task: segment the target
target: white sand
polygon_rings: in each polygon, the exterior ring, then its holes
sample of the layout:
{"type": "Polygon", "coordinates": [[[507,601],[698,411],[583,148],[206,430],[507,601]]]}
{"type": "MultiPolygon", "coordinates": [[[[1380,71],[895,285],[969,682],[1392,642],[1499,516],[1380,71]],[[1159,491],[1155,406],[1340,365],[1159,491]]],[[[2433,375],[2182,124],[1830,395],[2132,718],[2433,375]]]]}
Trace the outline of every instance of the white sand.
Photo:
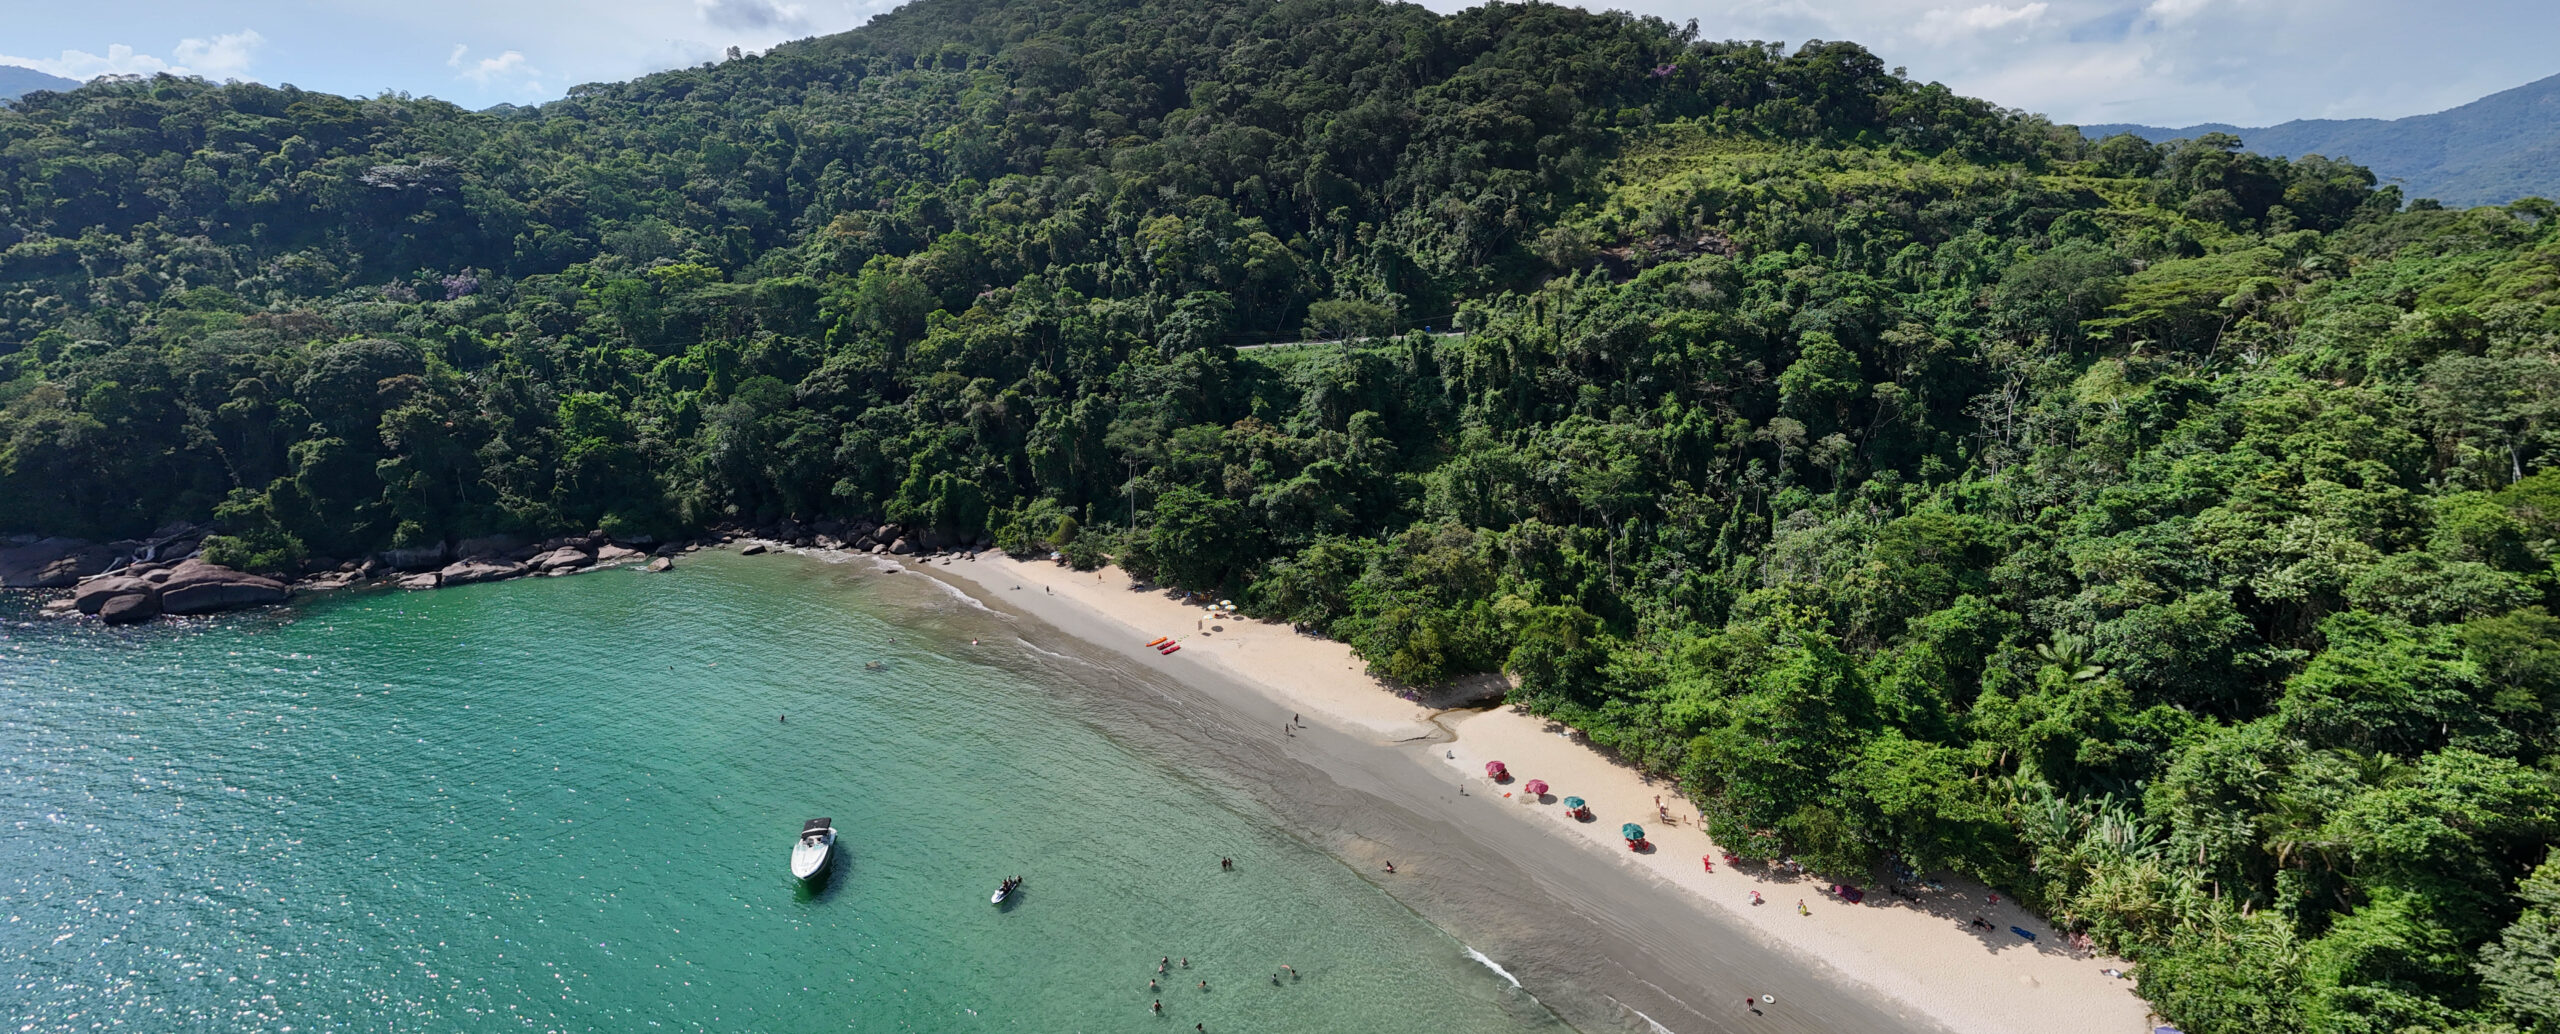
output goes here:
{"type": "Polygon", "coordinates": [[[1046,562],[1023,562],[991,554],[934,568],[1039,612],[1053,598],[1126,630],[1128,642],[1096,644],[1127,652],[1159,636],[1174,636],[1184,649],[1148,663],[1213,665],[1267,694],[1276,707],[1404,749],[1427,750],[1478,794],[1518,793],[1527,779],[1543,779],[1552,787],[1545,803],[1512,798],[1551,817],[1556,836],[1579,839],[1600,855],[1657,877],[1782,946],[1960,1031],[1988,1034],[2049,1034],[2055,1030],[2134,1034],[2149,1029],[2149,1009],[2126,980],[2107,977],[2100,970],[2130,966],[2122,960],[2072,953],[2052,927],[2004,900],[1990,905],[1986,889],[1952,880],[1913,904],[1871,887],[1862,906],[1826,894],[1814,878],[1759,877],[1724,864],[1676,789],[1611,760],[1559,725],[1509,708],[1443,713],[1402,697],[1371,676],[1346,645],[1249,618],[1208,619],[1202,608],[1157,591],[1137,591],[1118,568],[1083,573],[1046,562]],[[1627,820],[1644,824],[1657,850],[1642,855],[1625,850],[1618,829],[1627,820]],[[1590,824],[1570,821],[1557,801],[1567,795],[1584,797],[1598,816],[1590,824]],[[1516,782],[1496,787],[1482,773],[1486,759],[1504,760],[1516,782]],[[1991,933],[1970,932],[1964,922],[1978,914],[1995,924],[1991,933]],[[1435,720],[1455,734],[1455,742],[1434,742],[1435,720]],[[1676,821],[1665,825],[1654,810],[1658,794],[1676,821]],[[2037,933],[2034,943],[2013,935],[2012,925],[2037,933]],[[1767,903],[1754,907],[1748,897],[1756,889],[1767,903]],[[1797,914],[1800,899],[1812,915],[1797,914]]]}

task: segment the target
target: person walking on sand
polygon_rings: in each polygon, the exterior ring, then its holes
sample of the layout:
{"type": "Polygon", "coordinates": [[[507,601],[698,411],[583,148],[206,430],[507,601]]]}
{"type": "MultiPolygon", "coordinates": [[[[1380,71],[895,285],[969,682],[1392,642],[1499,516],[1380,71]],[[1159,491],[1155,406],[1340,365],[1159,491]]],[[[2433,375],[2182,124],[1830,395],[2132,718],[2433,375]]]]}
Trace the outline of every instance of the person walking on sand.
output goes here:
{"type": "Polygon", "coordinates": [[[1809,911],[1803,899],[1799,899],[1798,908],[1800,915],[1809,916],[1809,911]]]}
{"type": "Polygon", "coordinates": [[[1385,873],[1394,874],[1397,870],[1391,860],[1387,860],[1384,865],[1385,873]]]}

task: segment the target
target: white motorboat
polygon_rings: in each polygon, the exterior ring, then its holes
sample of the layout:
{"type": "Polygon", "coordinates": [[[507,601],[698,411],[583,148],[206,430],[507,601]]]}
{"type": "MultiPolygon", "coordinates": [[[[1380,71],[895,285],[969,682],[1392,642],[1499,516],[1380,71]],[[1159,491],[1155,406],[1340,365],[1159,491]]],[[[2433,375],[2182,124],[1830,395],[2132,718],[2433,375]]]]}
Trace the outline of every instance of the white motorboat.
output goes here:
{"type": "Polygon", "coordinates": [[[813,818],[806,822],[791,855],[791,866],[794,877],[805,880],[814,878],[826,871],[837,836],[830,818],[813,818]]]}
{"type": "Polygon", "coordinates": [[[1019,876],[1003,881],[998,890],[992,894],[990,900],[991,904],[1002,904],[1020,887],[1022,880],[1019,876]]]}

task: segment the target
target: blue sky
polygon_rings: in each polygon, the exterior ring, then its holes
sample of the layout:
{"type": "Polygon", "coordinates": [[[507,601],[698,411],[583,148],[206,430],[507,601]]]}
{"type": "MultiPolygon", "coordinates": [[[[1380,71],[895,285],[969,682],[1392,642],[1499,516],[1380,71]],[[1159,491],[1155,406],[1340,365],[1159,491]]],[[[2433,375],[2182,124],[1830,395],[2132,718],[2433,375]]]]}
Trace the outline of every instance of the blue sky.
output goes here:
{"type": "MultiPolygon", "coordinates": [[[[2547,42],[2560,32],[2560,5],[2543,0],[1990,0],[1623,0],[1615,6],[1680,22],[1695,18],[1707,38],[1858,40],[1919,78],[1943,81],[1965,93],[2072,122],[2269,123],[2297,117],[2394,117],[2437,110],[2560,72],[2560,55],[2547,42]]],[[[395,90],[473,105],[552,100],[577,83],[613,80],[713,58],[729,45],[755,50],[789,39],[844,30],[893,5],[889,0],[443,0],[435,4],[307,0],[91,0],[67,2],[16,0],[0,32],[0,60],[80,79],[107,72],[181,71],[356,94],[395,90]]],[[[1441,11],[1464,4],[1430,0],[1441,11]]]]}

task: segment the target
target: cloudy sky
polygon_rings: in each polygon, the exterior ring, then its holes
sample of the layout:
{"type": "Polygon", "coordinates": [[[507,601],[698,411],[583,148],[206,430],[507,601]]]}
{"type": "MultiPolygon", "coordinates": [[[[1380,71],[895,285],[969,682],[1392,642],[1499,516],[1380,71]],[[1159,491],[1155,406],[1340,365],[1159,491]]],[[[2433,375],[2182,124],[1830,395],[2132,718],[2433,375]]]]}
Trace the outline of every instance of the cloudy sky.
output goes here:
{"type": "MultiPolygon", "coordinates": [[[[1682,22],[1695,18],[1706,38],[1855,40],[1920,78],[1944,81],[1962,92],[2072,122],[2265,124],[2300,117],[2394,117],[2437,110],[2560,72],[2560,53],[2548,45],[2560,25],[2560,4],[2542,0],[1914,0],[1622,0],[1617,6],[1682,22]]],[[[553,99],[577,83],[612,80],[711,58],[730,45],[759,50],[778,41],[853,28],[894,0],[445,0],[434,4],[347,0],[83,0],[16,5],[0,29],[0,61],[81,79],[108,72],[180,71],[358,94],[397,90],[475,106],[553,99]]],[[[1456,10],[1459,0],[1428,0],[1435,9],[1456,10]]]]}

